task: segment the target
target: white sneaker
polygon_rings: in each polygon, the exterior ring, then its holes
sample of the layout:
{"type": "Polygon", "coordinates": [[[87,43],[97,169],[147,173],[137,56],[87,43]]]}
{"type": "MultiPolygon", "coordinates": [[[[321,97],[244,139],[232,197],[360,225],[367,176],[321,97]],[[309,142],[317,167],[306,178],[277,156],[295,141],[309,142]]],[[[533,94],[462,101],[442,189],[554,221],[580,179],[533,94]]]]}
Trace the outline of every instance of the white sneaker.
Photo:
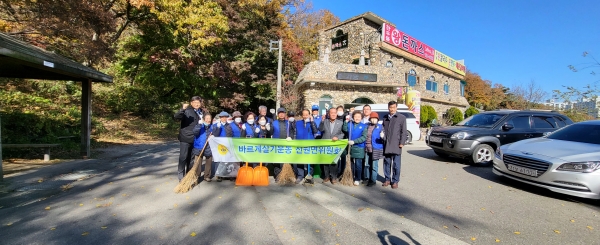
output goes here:
{"type": "Polygon", "coordinates": [[[354,186],[359,186],[360,182],[359,184],[359,181],[354,181],[354,186]]]}

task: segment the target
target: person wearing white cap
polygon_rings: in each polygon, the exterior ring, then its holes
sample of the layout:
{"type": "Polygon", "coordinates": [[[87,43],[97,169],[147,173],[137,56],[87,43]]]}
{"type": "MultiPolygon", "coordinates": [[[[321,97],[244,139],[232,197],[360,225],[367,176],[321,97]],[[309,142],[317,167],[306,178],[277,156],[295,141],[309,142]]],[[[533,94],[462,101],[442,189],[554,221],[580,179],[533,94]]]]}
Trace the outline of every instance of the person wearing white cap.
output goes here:
{"type": "MultiPolygon", "coordinates": [[[[223,111],[216,116],[219,118],[217,122],[213,125],[213,135],[216,137],[227,137],[225,128],[227,125],[227,120],[230,116],[227,112],[223,111]]],[[[208,173],[205,172],[205,181],[210,182],[212,179],[213,174],[210,170],[208,173]],[[209,174],[208,177],[206,174],[209,174]]],[[[218,167],[219,163],[217,162],[216,161],[212,167],[215,171],[218,167]]],[[[217,182],[221,182],[222,181],[221,177],[217,177],[217,182]]]]}

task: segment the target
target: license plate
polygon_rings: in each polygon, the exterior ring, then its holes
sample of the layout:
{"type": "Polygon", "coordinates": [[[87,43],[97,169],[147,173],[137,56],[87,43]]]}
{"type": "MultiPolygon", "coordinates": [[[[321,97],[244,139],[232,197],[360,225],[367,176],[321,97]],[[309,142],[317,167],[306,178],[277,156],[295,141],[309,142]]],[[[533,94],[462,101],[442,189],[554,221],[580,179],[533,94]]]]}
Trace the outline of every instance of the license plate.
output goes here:
{"type": "Polygon", "coordinates": [[[443,139],[439,137],[431,136],[429,138],[430,142],[441,143],[442,143],[442,141],[443,139]]]}
{"type": "Polygon", "coordinates": [[[536,177],[538,177],[538,171],[536,170],[525,168],[522,167],[509,164],[507,164],[507,169],[511,171],[512,171],[526,175],[536,177]]]}

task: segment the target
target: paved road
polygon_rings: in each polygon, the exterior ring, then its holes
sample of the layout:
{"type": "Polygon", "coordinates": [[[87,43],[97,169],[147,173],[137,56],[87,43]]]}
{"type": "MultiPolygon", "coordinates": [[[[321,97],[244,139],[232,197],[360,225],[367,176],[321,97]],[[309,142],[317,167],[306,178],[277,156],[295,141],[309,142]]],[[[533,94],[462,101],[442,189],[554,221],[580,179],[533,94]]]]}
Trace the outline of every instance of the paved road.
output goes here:
{"type": "Polygon", "coordinates": [[[172,143],[150,147],[147,151],[106,161],[89,161],[49,167],[20,177],[30,183],[21,186],[17,192],[0,194],[0,244],[80,244],[84,243],[119,244],[323,244],[466,244],[600,244],[600,205],[596,202],[571,198],[496,177],[489,168],[473,167],[439,158],[421,142],[407,147],[403,159],[401,184],[398,190],[380,187],[349,187],[325,185],[282,187],[273,184],[268,187],[236,187],[230,181],[203,183],[187,194],[175,194],[171,191],[176,184],[177,145],[172,143]],[[55,174],[68,167],[72,173],[55,177],[47,176],[41,184],[34,181],[37,175],[49,172],[55,174]]]}

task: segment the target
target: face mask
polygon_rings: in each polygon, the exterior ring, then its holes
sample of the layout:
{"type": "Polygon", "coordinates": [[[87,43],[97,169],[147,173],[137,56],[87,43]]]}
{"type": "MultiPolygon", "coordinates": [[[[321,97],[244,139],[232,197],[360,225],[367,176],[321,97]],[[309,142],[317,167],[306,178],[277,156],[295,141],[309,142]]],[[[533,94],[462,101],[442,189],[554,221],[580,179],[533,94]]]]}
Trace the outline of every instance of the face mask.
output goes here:
{"type": "Polygon", "coordinates": [[[262,126],[266,125],[266,121],[259,121],[259,124],[262,126]]]}
{"type": "Polygon", "coordinates": [[[338,117],[339,116],[343,116],[343,112],[337,112],[338,117]]]}
{"type": "Polygon", "coordinates": [[[310,119],[306,119],[304,120],[306,123],[310,122],[310,119]]]}
{"type": "Polygon", "coordinates": [[[237,123],[240,123],[241,122],[241,118],[236,118],[233,120],[237,123]]]}
{"type": "Polygon", "coordinates": [[[229,124],[233,122],[231,120],[227,120],[228,125],[229,124]]]}
{"type": "Polygon", "coordinates": [[[372,125],[373,124],[377,124],[378,123],[378,119],[373,119],[375,120],[371,120],[372,125]]]}
{"type": "Polygon", "coordinates": [[[248,118],[247,123],[251,125],[254,124],[254,119],[249,119],[248,118]]]}
{"type": "Polygon", "coordinates": [[[202,123],[205,125],[203,126],[208,126],[210,124],[207,122],[202,123]]]}
{"type": "Polygon", "coordinates": [[[292,117],[288,119],[289,121],[290,122],[294,122],[295,120],[296,119],[292,117]]]}

